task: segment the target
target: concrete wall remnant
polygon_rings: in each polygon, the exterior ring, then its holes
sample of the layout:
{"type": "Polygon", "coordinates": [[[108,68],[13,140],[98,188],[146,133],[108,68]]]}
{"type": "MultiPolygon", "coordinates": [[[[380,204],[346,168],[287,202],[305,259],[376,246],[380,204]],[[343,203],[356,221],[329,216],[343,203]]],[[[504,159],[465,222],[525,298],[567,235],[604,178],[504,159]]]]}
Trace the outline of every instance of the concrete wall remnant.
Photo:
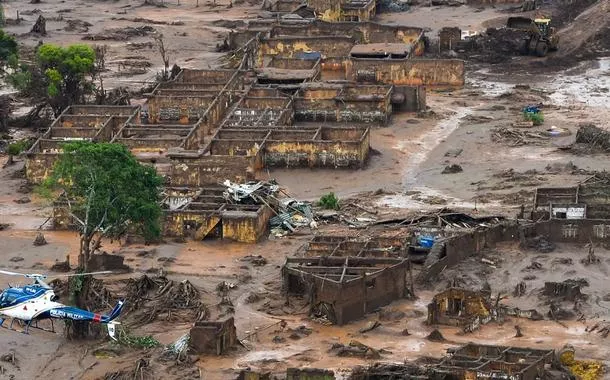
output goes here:
{"type": "Polygon", "coordinates": [[[350,376],[350,380],[385,379],[411,379],[415,380],[434,379],[477,380],[491,379],[534,380],[543,378],[545,374],[545,367],[554,365],[555,351],[519,347],[497,346],[470,343],[461,347],[448,349],[446,354],[442,359],[428,358],[425,364],[413,363],[395,364],[377,363],[368,367],[357,367],[350,376]]]}
{"type": "Polygon", "coordinates": [[[335,375],[332,370],[313,368],[288,368],[286,372],[286,380],[335,380],[335,375]]]}
{"type": "Polygon", "coordinates": [[[462,33],[460,28],[456,27],[443,27],[439,33],[440,45],[440,50],[443,51],[452,50],[456,50],[458,45],[461,40],[462,33]]]}
{"type": "Polygon", "coordinates": [[[202,240],[209,237],[231,240],[248,243],[255,243],[261,240],[268,231],[269,220],[274,212],[266,205],[227,204],[223,196],[224,188],[216,186],[209,186],[185,192],[178,190],[190,188],[178,188],[170,189],[169,196],[164,201],[165,207],[163,229],[164,236],[177,237],[189,237],[195,240],[202,240]]]}
{"type": "Polygon", "coordinates": [[[465,327],[470,324],[476,319],[481,320],[485,320],[490,317],[492,308],[487,295],[480,292],[466,290],[459,288],[449,288],[444,291],[434,296],[432,301],[428,306],[428,317],[427,322],[431,325],[438,325],[436,324],[465,327]]]}
{"type": "Polygon", "coordinates": [[[197,321],[190,331],[190,346],[196,354],[218,355],[222,355],[235,346],[237,342],[237,335],[233,317],[219,321],[197,321]]]}
{"type": "Polygon", "coordinates": [[[423,85],[433,87],[462,87],[465,82],[465,64],[463,60],[455,59],[390,59],[352,58],[347,66],[347,77],[354,81],[361,82],[369,82],[374,78],[374,83],[380,83],[398,85],[419,86],[423,85]]]}
{"type": "Polygon", "coordinates": [[[285,291],[289,293],[308,293],[312,300],[310,310],[312,314],[325,316],[332,323],[341,325],[360,318],[374,310],[406,295],[407,291],[406,277],[409,266],[409,261],[401,258],[380,258],[334,257],[288,258],[282,270],[285,291]]]}

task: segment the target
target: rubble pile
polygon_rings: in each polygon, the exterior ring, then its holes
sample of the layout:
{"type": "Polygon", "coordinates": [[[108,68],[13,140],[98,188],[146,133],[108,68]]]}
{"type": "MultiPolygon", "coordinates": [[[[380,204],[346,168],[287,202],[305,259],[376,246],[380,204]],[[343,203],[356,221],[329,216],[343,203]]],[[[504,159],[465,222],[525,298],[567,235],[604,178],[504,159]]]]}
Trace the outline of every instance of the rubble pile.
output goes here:
{"type": "Polygon", "coordinates": [[[99,41],[109,40],[114,41],[126,41],[134,37],[141,37],[149,35],[157,31],[153,27],[146,25],[147,26],[129,27],[113,29],[109,29],[101,33],[97,34],[88,34],[83,37],[82,40],[99,41]]]}
{"type": "Polygon", "coordinates": [[[381,0],[376,4],[380,12],[388,13],[401,12],[405,12],[409,10],[410,6],[410,2],[402,0],[381,0]]]}
{"type": "Polygon", "coordinates": [[[535,236],[537,237],[530,238],[526,240],[525,245],[526,248],[535,250],[542,253],[548,253],[554,251],[556,247],[554,243],[550,241],[544,236],[535,236]]]}
{"type": "MultiPolygon", "coordinates": [[[[90,311],[106,311],[113,306],[117,299],[117,298],[105,285],[103,280],[98,279],[91,277],[88,284],[88,290],[86,299],[84,303],[90,311]]],[[[73,277],[68,281],[64,281],[60,279],[56,279],[48,283],[53,289],[55,294],[62,298],[67,298],[69,295],[69,281],[82,281],[82,277],[73,277]]]]}
{"type": "Polygon", "coordinates": [[[604,130],[599,128],[592,124],[589,124],[580,126],[577,132],[576,137],[576,144],[580,144],[585,150],[592,151],[599,151],[606,152],[610,151],[610,132],[604,130]]]}
{"type": "Polygon", "coordinates": [[[370,359],[377,359],[381,358],[381,353],[390,353],[386,350],[378,350],[364,344],[355,340],[351,340],[348,345],[344,345],[340,343],[336,343],[331,346],[329,352],[337,356],[342,357],[358,357],[370,359]]]}
{"type": "Polygon", "coordinates": [[[465,47],[466,53],[470,58],[489,63],[500,63],[505,62],[507,57],[519,55],[526,33],[522,31],[506,28],[488,28],[484,33],[478,34],[470,37],[460,45],[465,47]]]}
{"type": "Polygon", "coordinates": [[[287,195],[274,180],[266,181],[254,181],[243,184],[237,184],[227,180],[223,184],[226,188],[223,194],[224,199],[231,204],[262,204],[270,207],[275,215],[269,221],[272,236],[280,237],[294,231],[299,227],[310,226],[315,225],[313,213],[310,203],[299,201],[287,195]]]}
{"type": "Polygon", "coordinates": [[[149,368],[150,364],[148,360],[142,358],[137,360],[135,365],[133,369],[126,369],[118,371],[106,373],[102,380],[121,380],[144,379],[153,378],[152,372],[149,368]]]}
{"type": "Polygon", "coordinates": [[[368,367],[364,367],[360,366],[355,368],[350,375],[349,380],[380,379],[425,378],[432,375],[426,367],[422,365],[380,363],[376,363],[368,367]]]}
{"type": "Polygon", "coordinates": [[[549,137],[541,133],[514,129],[510,129],[505,127],[491,129],[491,138],[493,142],[505,144],[512,147],[530,144],[539,144],[545,142],[549,137]]]}
{"type": "Polygon", "coordinates": [[[129,279],[126,288],[126,303],[129,307],[129,311],[134,312],[134,325],[141,325],[151,323],[157,319],[199,321],[209,318],[209,311],[207,307],[201,300],[199,290],[187,280],[177,282],[160,276],[152,278],[145,275],[137,279],[129,279]]]}

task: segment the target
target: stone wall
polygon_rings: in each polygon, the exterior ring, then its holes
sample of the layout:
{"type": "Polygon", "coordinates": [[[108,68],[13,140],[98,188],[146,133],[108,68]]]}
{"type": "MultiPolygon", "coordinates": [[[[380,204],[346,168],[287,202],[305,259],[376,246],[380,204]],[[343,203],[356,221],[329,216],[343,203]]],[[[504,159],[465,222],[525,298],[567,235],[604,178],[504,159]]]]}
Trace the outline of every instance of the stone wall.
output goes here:
{"type": "Polygon", "coordinates": [[[347,72],[346,76],[351,80],[358,82],[369,82],[371,78],[375,78],[376,83],[413,86],[418,86],[422,85],[434,87],[460,87],[464,85],[465,81],[465,68],[464,61],[457,59],[374,59],[352,58],[347,66],[347,72]]]}

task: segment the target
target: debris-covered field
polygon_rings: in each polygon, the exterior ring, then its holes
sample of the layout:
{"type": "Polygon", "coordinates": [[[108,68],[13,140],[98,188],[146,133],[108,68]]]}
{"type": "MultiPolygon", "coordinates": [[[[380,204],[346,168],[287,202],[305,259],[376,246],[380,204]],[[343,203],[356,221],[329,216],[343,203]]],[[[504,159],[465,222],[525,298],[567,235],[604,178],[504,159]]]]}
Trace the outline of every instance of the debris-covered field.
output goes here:
{"type": "MultiPolygon", "coordinates": [[[[93,239],[88,271],[110,271],[87,282],[87,298],[76,302],[73,281],[61,277],[49,283],[64,304],[80,302],[93,313],[107,314],[119,299],[125,301],[115,342],[96,323],[89,326],[90,339],[71,339],[73,326],[56,319],[53,332],[0,329],[0,379],[11,379],[345,379],[436,378],[520,374],[522,379],[607,378],[610,369],[610,288],[606,285],[610,262],[610,107],[609,0],[545,2],[532,10],[529,3],[467,4],[461,1],[435,2],[378,1],[371,21],[392,27],[391,32],[366,22],[343,22],[332,28],[306,20],[312,13],[331,23],[334,12],[313,11],[318,1],[289,11],[277,9],[291,2],[213,1],[159,2],[39,1],[3,1],[4,31],[14,35],[30,61],[39,42],[65,45],[84,42],[105,53],[105,68],[93,75],[108,93],[53,118],[54,103],[41,105],[35,122],[26,115],[41,102],[10,87],[8,76],[0,75],[0,116],[9,123],[0,127],[0,269],[28,273],[66,274],[75,272],[83,245],[68,192],[51,201],[39,173],[47,175],[53,165],[36,172],[51,154],[59,154],[64,143],[79,139],[124,143],[138,160],[164,177],[159,201],[163,224],[159,240],[146,241],[125,224],[119,238],[93,239]],[[522,54],[524,32],[505,29],[508,16],[550,17],[560,39],[559,48],[543,57],[522,54]],[[406,58],[393,50],[410,32],[418,35],[406,58]],[[437,70],[417,76],[429,67],[403,71],[410,61],[433,62],[437,70]],[[456,26],[461,37],[445,45],[438,33],[456,26]],[[351,48],[366,39],[377,46],[357,57],[351,48]],[[423,104],[406,105],[413,95],[425,94],[423,104]],[[459,76],[461,61],[463,85],[451,85],[459,76]],[[14,155],[15,143],[28,145],[14,155]]],[[[24,281],[1,275],[2,288],[24,281]]]]}

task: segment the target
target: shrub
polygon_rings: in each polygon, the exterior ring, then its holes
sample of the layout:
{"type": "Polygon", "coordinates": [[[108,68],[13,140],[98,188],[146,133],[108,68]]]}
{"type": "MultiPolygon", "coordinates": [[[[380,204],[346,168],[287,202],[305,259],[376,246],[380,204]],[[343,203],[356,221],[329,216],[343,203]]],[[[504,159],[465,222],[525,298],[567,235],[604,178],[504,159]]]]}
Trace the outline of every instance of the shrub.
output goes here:
{"type": "Polygon", "coordinates": [[[29,139],[23,139],[10,144],[9,144],[7,152],[9,155],[14,156],[18,155],[23,152],[27,150],[31,147],[32,143],[33,142],[29,139]]]}
{"type": "Polygon", "coordinates": [[[325,209],[338,210],[339,208],[339,200],[333,192],[329,192],[331,193],[326,194],[321,197],[319,202],[318,204],[325,209]]]}
{"type": "Polygon", "coordinates": [[[536,112],[538,113],[524,111],[523,114],[525,120],[528,121],[532,121],[533,125],[537,126],[543,124],[544,120],[544,116],[543,116],[542,112],[536,112]]]}

